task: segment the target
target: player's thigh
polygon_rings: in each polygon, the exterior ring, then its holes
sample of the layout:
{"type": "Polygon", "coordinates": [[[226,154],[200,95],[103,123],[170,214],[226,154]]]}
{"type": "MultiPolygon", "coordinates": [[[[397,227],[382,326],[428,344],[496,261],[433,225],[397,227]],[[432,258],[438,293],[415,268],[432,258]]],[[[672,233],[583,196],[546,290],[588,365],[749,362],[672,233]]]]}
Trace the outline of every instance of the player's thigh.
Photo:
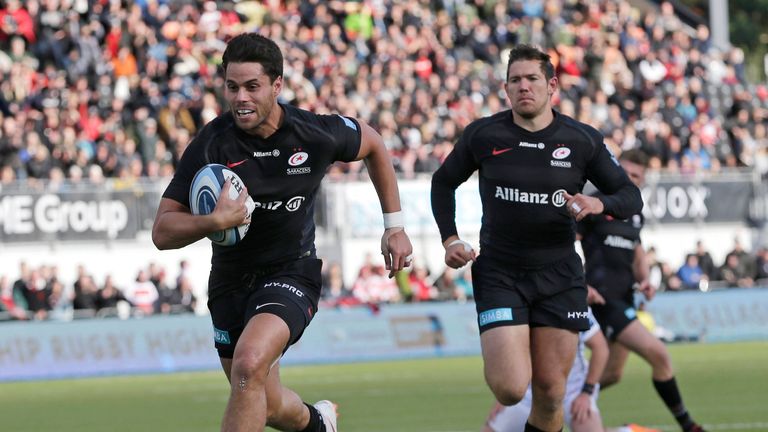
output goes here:
{"type": "Polygon", "coordinates": [[[617,380],[622,374],[628,358],[630,350],[622,344],[618,342],[611,342],[609,345],[609,356],[603,374],[605,376],[613,377],[617,380]]]}
{"type": "Polygon", "coordinates": [[[486,379],[492,387],[496,385],[517,389],[521,393],[531,379],[531,360],[529,348],[530,335],[528,325],[516,325],[514,326],[503,326],[491,328],[481,333],[481,347],[484,364],[486,379]]]}
{"type": "Polygon", "coordinates": [[[556,393],[564,394],[566,380],[576,354],[578,342],[578,334],[573,330],[550,327],[533,327],[531,331],[530,343],[531,355],[531,361],[533,365],[532,376],[532,386],[547,390],[551,389],[556,393]]]}
{"type": "Polygon", "coordinates": [[[671,367],[668,352],[666,347],[662,341],[648,331],[638,320],[635,320],[618,335],[617,341],[643,358],[652,365],[658,367],[671,367]]]}
{"type": "Polygon", "coordinates": [[[662,341],[652,334],[636,319],[626,327],[617,337],[618,342],[630,350],[644,357],[648,353],[656,353],[667,350],[662,341]]]}
{"type": "Polygon", "coordinates": [[[238,367],[248,372],[252,371],[261,374],[266,379],[269,369],[281,356],[291,337],[291,333],[287,323],[282,318],[270,313],[265,313],[252,316],[242,333],[235,349],[232,370],[233,375],[238,367]]]}

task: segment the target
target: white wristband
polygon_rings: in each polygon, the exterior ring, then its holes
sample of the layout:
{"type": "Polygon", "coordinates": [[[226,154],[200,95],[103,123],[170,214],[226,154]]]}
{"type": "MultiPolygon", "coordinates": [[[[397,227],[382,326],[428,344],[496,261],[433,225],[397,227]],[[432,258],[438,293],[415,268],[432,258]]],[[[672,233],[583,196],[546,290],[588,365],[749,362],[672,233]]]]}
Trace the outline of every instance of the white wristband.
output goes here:
{"type": "Polygon", "coordinates": [[[471,244],[463,240],[459,239],[457,239],[448,244],[447,248],[449,248],[453,246],[458,244],[462,244],[463,245],[466,252],[470,252],[473,249],[471,244]]]}
{"type": "Polygon", "coordinates": [[[401,210],[396,212],[388,213],[383,213],[384,226],[386,230],[387,229],[399,227],[401,228],[404,227],[404,218],[401,210]]]}

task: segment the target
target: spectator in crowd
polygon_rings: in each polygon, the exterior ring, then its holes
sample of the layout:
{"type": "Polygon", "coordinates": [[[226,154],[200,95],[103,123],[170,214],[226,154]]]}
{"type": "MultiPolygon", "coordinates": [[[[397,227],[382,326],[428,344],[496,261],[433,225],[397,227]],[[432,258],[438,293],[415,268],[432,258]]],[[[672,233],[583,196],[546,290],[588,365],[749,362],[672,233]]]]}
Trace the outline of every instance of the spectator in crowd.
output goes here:
{"type": "Polygon", "coordinates": [[[726,257],[724,262],[718,270],[718,276],[717,280],[725,283],[729,288],[738,287],[751,287],[754,285],[754,281],[751,275],[747,273],[746,266],[742,265],[738,254],[734,253],[729,253],[726,257]]]}
{"type": "Polygon", "coordinates": [[[408,275],[408,283],[410,288],[411,296],[409,300],[413,302],[422,302],[433,301],[437,299],[438,293],[436,289],[431,283],[429,270],[424,265],[414,265],[408,275]]]}
{"type": "Polygon", "coordinates": [[[51,292],[49,287],[41,275],[39,268],[30,268],[27,279],[24,284],[24,294],[26,298],[27,306],[28,310],[33,314],[34,319],[39,320],[47,319],[48,312],[51,308],[49,301],[49,297],[51,292]]]}
{"type": "MultiPolygon", "coordinates": [[[[460,298],[463,293],[456,283],[457,275],[459,273],[456,269],[446,266],[443,272],[435,279],[434,284],[436,294],[435,299],[442,301],[454,300],[460,298]]],[[[466,271],[464,268],[462,271],[466,271]]]]}
{"type": "Polygon", "coordinates": [[[342,268],[340,263],[335,261],[323,266],[323,279],[322,283],[323,287],[321,294],[323,300],[333,303],[339,302],[352,296],[351,292],[346,286],[343,277],[342,268]]]}
{"type": "Polygon", "coordinates": [[[79,274],[74,286],[74,295],[72,303],[79,316],[86,317],[90,317],[94,316],[98,308],[98,288],[93,278],[90,274],[84,272],[79,274]]]}
{"type": "Polygon", "coordinates": [[[169,314],[176,311],[173,310],[173,306],[177,304],[180,298],[180,293],[175,285],[171,286],[166,279],[166,272],[164,268],[160,267],[155,264],[155,268],[154,275],[150,279],[155,286],[158,296],[154,306],[154,313],[169,314]]]}
{"type": "Polygon", "coordinates": [[[197,308],[197,297],[194,293],[191,278],[187,276],[182,276],[177,279],[176,291],[178,294],[174,296],[171,306],[179,312],[188,313],[194,313],[197,308]]]}
{"type": "Polygon", "coordinates": [[[717,269],[711,256],[708,250],[705,246],[702,240],[697,240],[696,244],[695,253],[698,258],[699,267],[700,267],[704,275],[705,275],[711,280],[716,279],[717,275],[717,269]]]}
{"type": "Polygon", "coordinates": [[[115,285],[111,274],[106,274],[102,287],[99,289],[96,302],[97,312],[101,314],[106,314],[110,315],[117,314],[117,307],[120,302],[128,302],[121,289],[115,285]]]}
{"type": "Polygon", "coordinates": [[[457,290],[457,300],[462,302],[473,299],[473,287],[471,273],[471,264],[469,267],[464,269],[456,274],[454,280],[457,290]]]}
{"type": "Polygon", "coordinates": [[[71,296],[62,282],[56,277],[46,278],[48,296],[47,300],[48,314],[47,318],[60,320],[65,319],[69,319],[72,315],[72,309],[71,296]]]}
{"type": "Polygon", "coordinates": [[[646,252],[646,257],[649,267],[649,282],[654,286],[658,287],[658,291],[676,291],[681,289],[681,282],[676,273],[668,263],[658,259],[655,246],[650,246],[646,252]]]}
{"type": "Polygon", "coordinates": [[[18,303],[23,303],[23,297],[15,295],[14,285],[10,284],[8,276],[0,275],[0,312],[7,313],[10,319],[19,320],[26,320],[28,317],[26,309],[18,303]]]}
{"type": "Polygon", "coordinates": [[[756,269],[755,274],[756,284],[765,283],[765,280],[768,279],[768,247],[763,246],[757,249],[755,260],[755,265],[756,269]]]}
{"type": "Polygon", "coordinates": [[[374,304],[399,302],[401,299],[400,291],[395,281],[387,277],[384,267],[373,264],[372,259],[368,253],[366,261],[361,267],[358,275],[352,287],[352,295],[362,303],[370,303],[374,304]]]}
{"type": "Polygon", "coordinates": [[[755,275],[755,263],[754,259],[744,248],[739,237],[734,237],[733,246],[726,256],[726,262],[729,256],[733,255],[737,257],[737,267],[739,270],[739,275],[750,276],[755,275]]]}
{"type": "Polygon", "coordinates": [[[182,284],[181,279],[190,278],[190,262],[186,259],[181,259],[179,262],[178,272],[176,280],[176,285],[178,286],[182,284]]]}
{"type": "Polygon", "coordinates": [[[144,269],[140,269],[137,274],[135,281],[126,288],[124,295],[132,305],[145,315],[152,315],[154,312],[155,302],[159,299],[159,294],[156,285],[151,281],[148,271],[144,269]]]}
{"type": "Polygon", "coordinates": [[[697,254],[688,254],[683,265],[678,270],[677,275],[681,281],[682,289],[689,289],[687,290],[699,289],[702,280],[707,280],[707,277],[699,265],[697,254]]]}

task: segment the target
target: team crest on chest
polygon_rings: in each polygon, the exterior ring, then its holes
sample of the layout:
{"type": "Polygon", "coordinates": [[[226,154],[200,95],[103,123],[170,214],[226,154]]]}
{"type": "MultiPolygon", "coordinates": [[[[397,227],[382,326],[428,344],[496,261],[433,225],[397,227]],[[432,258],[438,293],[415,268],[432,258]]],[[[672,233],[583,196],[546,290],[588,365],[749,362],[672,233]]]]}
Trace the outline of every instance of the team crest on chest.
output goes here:
{"type": "Polygon", "coordinates": [[[552,153],[552,158],[553,158],[550,162],[550,166],[554,167],[565,168],[571,168],[572,165],[570,161],[563,160],[568,158],[571,154],[571,150],[563,144],[558,144],[554,151],[552,153]]]}
{"type": "Polygon", "coordinates": [[[308,153],[303,151],[297,151],[289,157],[288,162],[291,168],[287,168],[286,175],[300,175],[307,174],[311,173],[311,168],[307,166],[302,167],[303,164],[308,161],[309,157],[308,153]]]}

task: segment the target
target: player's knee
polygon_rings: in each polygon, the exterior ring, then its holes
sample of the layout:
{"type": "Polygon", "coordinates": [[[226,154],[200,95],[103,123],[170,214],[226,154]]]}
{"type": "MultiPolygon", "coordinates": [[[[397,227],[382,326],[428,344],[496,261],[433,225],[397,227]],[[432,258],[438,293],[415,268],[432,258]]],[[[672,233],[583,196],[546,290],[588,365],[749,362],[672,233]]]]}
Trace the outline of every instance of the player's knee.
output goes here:
{"type": "Polygon", "coordinates": [[[253,385],[264,386],[269,370],[270,361],[264,356],[254,353],[246,355],[236,355],[232,362],[231,375],[231,385],[234,387],[246,388],[253,385]]]}
{"type": "Polygon", "coordinates": [[[497,401],[503,405],[508,406],[517,404],[525,395],[528,387],[529,377],[525,377],[517,375],[508,374],[496,374],[488,373],[487,369],[485,377],[488,385],[495,397],[497,401]]]}
{"type": "Polygon", "coordinates": [[[520,402],[525,395],[527,388],[526,386],[513,386],[508,385],[504,386],[492,386],[491,389],[497,401],[503,405],[508,406],[514,405],[520,402]]]}
{"type": "Polygon", "coordinates": [[[494,394],[498,402],[505,406],[509,406],[514,405],[518,403],[523,399],[524,393],[515,392],[511,391],[495,391],[494,394]]]}
{"type": "Polygon", "coordinates": [[[673,374],[671,361],[671,357],[666,349],[659,349],[651,352],[649,356],[649,362],[653,369],[655,376],[671,377],[673,374]]]}
{"type": "Polygon", "coordinates": [[[606,370],[603,374],[600,381],[601,388],[605,388],[609,386],[614,385],[620,382],[622,375],[620,371],[610,371],[606,370]]]}
{"type": "Polygon", "coordinates": [[[562,401],[564,397],[564,386],[554,383],[545,382],[541,383],[535,383],[533,386],[533,400],[540,406],[538,407],[546,409],[549,411],[555,411],[562,405],[562,401]]]}
{"type": "Polygon", "coordinates": [[[662,368],[660,367],[665,367],[669,365],[670,361],[669,356],[665,349],[656,349],[652,349],[648,354],[648,359],[652,366],[662,368]]]}

